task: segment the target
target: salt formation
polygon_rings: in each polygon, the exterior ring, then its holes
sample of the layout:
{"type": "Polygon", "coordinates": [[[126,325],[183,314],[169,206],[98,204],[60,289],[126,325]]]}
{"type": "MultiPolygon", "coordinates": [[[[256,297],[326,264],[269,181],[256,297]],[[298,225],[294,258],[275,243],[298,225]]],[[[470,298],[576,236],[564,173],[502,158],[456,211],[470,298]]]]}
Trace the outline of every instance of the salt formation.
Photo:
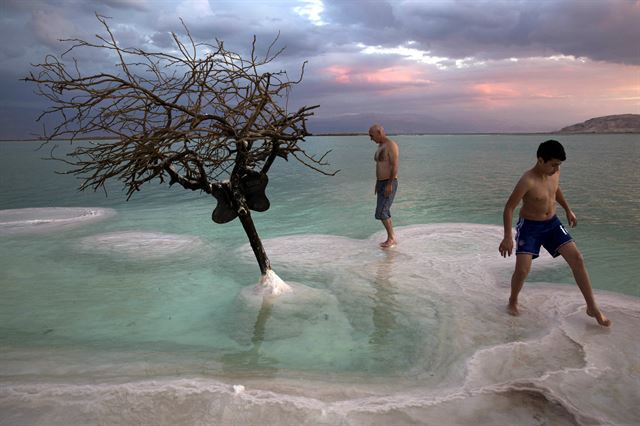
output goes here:
{"type": "Polygon", "coordinates": [[[282,294],[291,292],[292,288],[279,277],[276,273],[269,269],[266,274],[261,277],[258,283],[255,288],[255,291],[264,295],[265,296],[277,296],[282,294]]]}
{"type": "MultiPolygon", "coordinates": [[[[326,235],[295,235],[265,240],[266,251],[291,290],[272,297],[282,281],[274,274],[239,289],[235,280],[221,288],[214,278],[206,289],[212,308],[185,314],[187,328],[163,328],[167,341],[197,342],[154,353],[154,345],[145,345],[143,360],[137,343],[130,352],[107,352],[99,348],[24,347],[0,351],[0,373],[5,374],[0,391],[0,410],[11,423],[44,424],[52,418],[64,424],[134,424],[144,415],[146,424],[210,423],[212,418],[221,424],[403,424],[632,425],[640,418],[638,370],[640,298],[597,291],[599,304],[615,324],[610,328],[601,327],[585,313],[584,299],[574,284],[526,283],[522,298],[522,315],[512,317],[505,312],[514,258],[502,259],[496,250],[503,234],[500,226],[456,223],[397,227],[398,244],[393,250],[379,250],[380,233],[364,240],[326,235]],[[240,291],[234,299],[228,291],[240,291]]],[[[551,267],[567,268],[563,261],[544,254],[535,263],[536,272],[551,267]]],[[[241,249],[241,258],[254,269],[253,253],[248,245],[241,249]]]]}
{"type": "Polygon", "coordinates": [[[171,234],[156,232],[126,231],[122,231],[89,236],[80,240],[79,245],[80,249],[84,251],[95,252],[107,254],[118,254],[137,259],[158,259],[179,254],[191,253],[196,251],[200,251],[206,246],[200,238],[189,235],[171,234]]]}
{"type": "Polygon", "coordinates": [[[45,208],[29,208],[0,210],[0,235],[35,234],[63,230],[67,230],[114,216],[116,214],[115,210],[107,208],[63,207],[49,207],[45,208]]]}

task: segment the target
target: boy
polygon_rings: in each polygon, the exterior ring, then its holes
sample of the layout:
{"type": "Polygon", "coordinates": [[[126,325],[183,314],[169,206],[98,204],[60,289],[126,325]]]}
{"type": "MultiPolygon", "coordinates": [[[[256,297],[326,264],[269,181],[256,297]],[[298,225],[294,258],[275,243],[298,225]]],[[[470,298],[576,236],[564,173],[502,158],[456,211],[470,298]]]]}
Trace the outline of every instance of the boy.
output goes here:
{"type": "Polygon", "coordinates": [[[574,228],[577,224],[577,219],[564,197],[559,185],[560,174],[559,169],[566,156],[564,149],[558,141],[549,140],[540,144],[537,153],[537,161],[534,167],[524,173],[506,203],[503,214],[504,230],[504,238],[499,247],[500,254],[504,257],[512,254],[514,242],[511,229],[513,212],[522,199],[523,203],[519,213],[520,218],[516,226],[516,265],[511,281],[511,292],[507,311],[512,315],[519,315],[517,302],[518,295],[531,268],[532,260],[538,257],[541,244],[554,257],[561,255],[569,264],[577,284],[585,299],[587,306],[586,313],[597,320],[600,325],[608,326],[612,323],[604,316],[595,303],[590,281],[582,256],[575,243],[556,215],[556,201],[564,208],[569,225],[574,228]]]}

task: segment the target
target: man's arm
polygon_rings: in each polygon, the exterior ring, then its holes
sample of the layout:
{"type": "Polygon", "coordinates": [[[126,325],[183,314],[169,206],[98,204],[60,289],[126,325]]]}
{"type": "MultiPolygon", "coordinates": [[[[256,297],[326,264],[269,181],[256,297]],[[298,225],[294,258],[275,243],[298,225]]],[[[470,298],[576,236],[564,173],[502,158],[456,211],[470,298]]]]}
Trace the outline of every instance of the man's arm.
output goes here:
{"type": "Polygon", "coordinates": [[[577,224],[577,218],[569,206],[559,186],[556,192],[556,201],[562,206],[565,211],[567,218],[570,227],[575,227],[577,224]]]}
{"type": "Polygon", "coordinates": [[[390,171],[389,180],[385,188],[385,196],[389,196],[391,194],[393,186],[393,182],[397,177],[399,166],[399,151],[396,143],[392,142],[388,148],[388,159],[390,167],[390,171]]]}
{"type": "Polygon", "coordinates": [[[530,181],[523,176],[519,181],[507,201],[503,211],[503,215],[504,237],[499,247],[499,251],[502,256],[505,257],[512,254],[514,241],[513,243],[512,226],[513,212],[530,188],[530,181]]]}

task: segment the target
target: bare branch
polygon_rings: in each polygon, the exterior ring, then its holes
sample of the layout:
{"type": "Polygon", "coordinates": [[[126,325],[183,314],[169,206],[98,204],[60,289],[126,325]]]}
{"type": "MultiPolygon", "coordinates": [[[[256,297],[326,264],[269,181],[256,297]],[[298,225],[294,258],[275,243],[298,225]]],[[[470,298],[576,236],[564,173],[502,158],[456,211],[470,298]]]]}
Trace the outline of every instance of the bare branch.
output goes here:
{"type": "Polygon", "coordinates": [[[107,35],[96,35],[95,43],[77,39],[65,40],[72,45],[59,57],[48,56],[23,80],[37,84],[36,93],[50,100],[50,107],[37,119],[43,121],[43,136],[48,142],[59,137],[78,142],[72,152],[60,159],[72,167],[66,173],[81,177],[80,189],[104,189],[107,181],[116,179],[123,183],[129,198],[149,181],[177,183],[187,189],[200,190],[213,195],[221,191],[221,185],[234,175],[250,169],[266,173],[277,157],[286,158],[291,154],[307,167],[328,175],[335,175],[321,170],[328,165],[322,157],[309,156],[299,144],[308,134],[306,121],[318,106],[305,106],[292,113],[287,111],[287,100],[290,89],[302,81],[306,63],[302,64],[298,80],[289,80],[285,71],[274,72],[264,69],[283,51],[274,49],[279,36],[268,46],[264,56],[258,55],[254,36],[250,57],[226,49],[221,39],[212,44],[196,43],[183,20],[184,38],[172,33],[176,52],[151,52],[119,45],[116,36],[109,26],[107,17],[96,15],[107,35]],[[64,59],[80,49],[97,50],[116,57],[117,72],[84,72],[76,58],[64,59]],[[53,123],[48,131],[45,123],[53,123]]]}

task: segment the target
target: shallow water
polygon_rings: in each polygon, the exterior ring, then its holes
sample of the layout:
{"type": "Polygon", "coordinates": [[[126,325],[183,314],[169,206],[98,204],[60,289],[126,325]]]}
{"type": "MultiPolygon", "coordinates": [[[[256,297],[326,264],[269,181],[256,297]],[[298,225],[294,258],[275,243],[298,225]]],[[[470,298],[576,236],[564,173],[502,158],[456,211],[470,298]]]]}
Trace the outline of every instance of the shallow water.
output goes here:
{"type": "Polygon", "coordinates": [[[213,203],[197,193],[151,186],[126,203],[117,186],[109,195],[75,193],[73,178],[53,174],[54,163],[39,160],[30,143],[1,143],[0,247],[0,424],[367,424],[633,424],[640,416],[640,371],[638,367],[640,307],[635,260],[640,253],[638,187],[639,143],[634,136],[562,137],[569,157],[563,168],[563,190],[580,221],[572,233],[586,257],[599,303],[615,325],[605,330],[584,314],[584,302],[563,262],[542,255],[522,293],[523,316],[510,318],[504,311],[513,259],[504,260],[497,254],[502,206],[521,172],[530,165],[540,136],[398,136],[402,156],[399,193],[392,211],[401,243],[391,251],[379,251],[380,225],[373,219],[372,144],[365,138],[309,138],[318,150],[333,149],[332,164],[342,171],[335,177],[325,177],[285,162],[275,164],[268,189],[273,208],[254,217],[275,270],[294,290],[267,303],[252,291],[260,273],[238,222],[218,226],[209,221],[213,203]]]}

